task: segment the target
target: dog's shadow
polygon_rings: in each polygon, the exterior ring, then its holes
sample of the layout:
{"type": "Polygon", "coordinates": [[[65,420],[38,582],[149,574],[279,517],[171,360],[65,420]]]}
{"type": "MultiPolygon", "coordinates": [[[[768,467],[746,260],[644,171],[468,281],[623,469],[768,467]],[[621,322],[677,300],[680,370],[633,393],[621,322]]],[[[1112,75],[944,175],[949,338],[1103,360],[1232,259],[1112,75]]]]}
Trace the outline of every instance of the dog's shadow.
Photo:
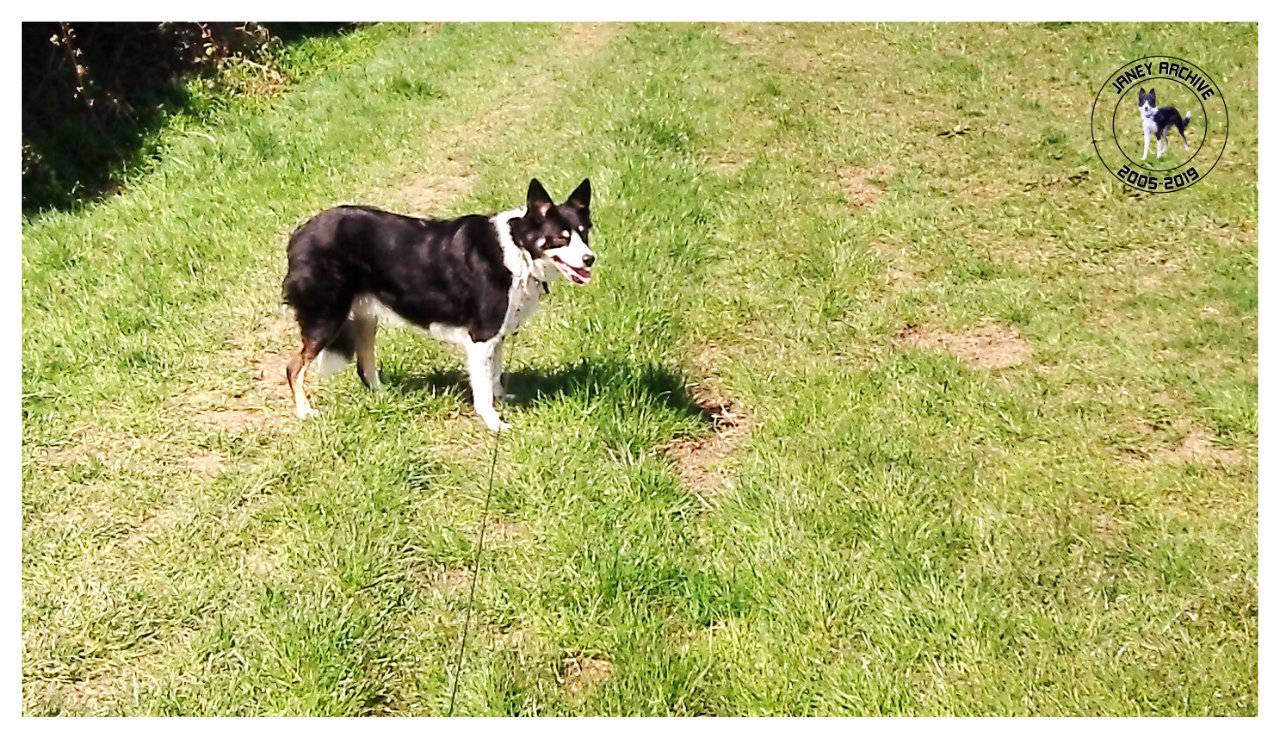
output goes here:
{"type": "MultiPolygon", "coordinates": [[[[621,397],[616,390],[630,391],[651,405],[665,407],[679,414],[710,424],[714,422],[714,411],[701,405],[689,394],[689,380],[682,372],[657,364],[638,365],[617,360],[583,359],[573,364],[546,370],[526,367],[503,373],[503,388],[515,398],[506,402],[507,406],[532,407],[559,396],[621,397]]],[[[468,377],[457,368],[421,374],[384,372],[382,379],[389,389],[410,392],[429,390],[436,394],[452,395],[468,405],[472,402],[468,377]]]]}

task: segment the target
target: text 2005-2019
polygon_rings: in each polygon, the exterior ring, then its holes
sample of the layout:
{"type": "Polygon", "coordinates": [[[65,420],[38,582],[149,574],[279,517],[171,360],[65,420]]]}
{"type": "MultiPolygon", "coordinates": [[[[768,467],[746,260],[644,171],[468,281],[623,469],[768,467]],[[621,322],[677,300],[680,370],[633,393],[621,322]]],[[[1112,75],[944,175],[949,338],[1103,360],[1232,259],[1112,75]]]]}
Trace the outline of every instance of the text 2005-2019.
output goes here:
{"type": "Polygon", "coordinates": [[[1154,192],[1159,191],[1170,191],[1180,189],[1198,180],[1199,176],[1194,167],[1170,176],[1150,175],[1131,169],[1127,164],[1114,174],[1123,181],[1133,187],[1154,192]]]}

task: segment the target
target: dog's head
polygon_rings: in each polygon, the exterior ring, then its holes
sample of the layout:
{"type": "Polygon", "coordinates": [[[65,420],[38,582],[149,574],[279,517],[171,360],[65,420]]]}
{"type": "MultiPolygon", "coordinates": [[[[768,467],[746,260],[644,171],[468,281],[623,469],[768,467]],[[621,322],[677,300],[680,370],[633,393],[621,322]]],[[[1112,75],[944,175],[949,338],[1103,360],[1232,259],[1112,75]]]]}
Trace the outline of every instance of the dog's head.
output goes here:
{"type": "Polygon", "coordinates": [[[555,205],[543,186],[534,178],[528,189],[526,212],[523,217],[512,221],[512,232],[515,243],[530,253],[533,259],[551,263],[569,280],[577,284],[586,284],[590,279],[595,256],[588,246],[591,223],[589,210],[591,193],[589,180],[584,179],[563,204],[555,205]]]}
{"type": "Polygon", "coordinates": [[[1145,117],[1149,117],[1155,113],[1156,109],[1156,95],[1154,89],[1148,90],[1140,88],[1138,96],[1138,103],[1141,114],[1145,117]]]}

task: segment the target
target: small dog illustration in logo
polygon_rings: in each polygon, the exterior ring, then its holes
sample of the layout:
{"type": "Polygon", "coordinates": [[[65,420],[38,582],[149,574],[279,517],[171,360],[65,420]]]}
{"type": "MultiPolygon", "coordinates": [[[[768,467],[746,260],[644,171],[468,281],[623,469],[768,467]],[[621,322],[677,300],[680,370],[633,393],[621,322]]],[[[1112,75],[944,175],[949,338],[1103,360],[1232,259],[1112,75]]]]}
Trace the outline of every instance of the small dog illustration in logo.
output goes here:
{"type": "Polygon", "coordinates": [[[1153,134],[1157,137],[1157,159],[1162,156],[1169,146],[1167,136],[1168,130],[1173,127],[1177,128],[1184,144],[1184,148],[1189,152],[1189,148],[1185,135],[1185,129],[1189,124],[1191,115],[1181,116],[1175,107],[1169,106],[1157,108],[1155,91],[1140,88],[1138,97],[1144,135],[1144,144],[1143,161],[1147,158],[1150,139],[1153,134]]]}

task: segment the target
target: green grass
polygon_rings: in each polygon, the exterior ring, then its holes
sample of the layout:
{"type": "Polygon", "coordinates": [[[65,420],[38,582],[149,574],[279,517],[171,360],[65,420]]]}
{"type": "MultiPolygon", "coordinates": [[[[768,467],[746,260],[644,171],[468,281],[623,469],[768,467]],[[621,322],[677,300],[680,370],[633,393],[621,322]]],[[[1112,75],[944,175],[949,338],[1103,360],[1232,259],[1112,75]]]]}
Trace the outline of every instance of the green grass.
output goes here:
{"type": "Polygon", "coordinates": [[[473,414],[455,355],[409,331],[385,331],[379,349],[386,392],[370,395],[348,371],[314,390],[320,419],[297,421],[262,364],[296,340],[278,308],[287,234],[317,209],[349,200],[412,208],[409,183],[466,164],[465,184],[451,181],[439,213],[494,211],[515,205],[532,175],[562,198],[584,175],[593,180],[597,278],[585,289],[559,285],[507,351],[509,384],[527,399],[503,411],[517,428],[502,440],[486,554],[457,712],[466,715],[898,715],[905,714],[1226,715],[1257,714],[1257,27],[1236,25],[1057,25],[535,26],[528,25],[373,26],[284,50],[291,86],[268,102],[214,106],[172,121],[149,168],[116,197],[75,211],[32,214],[23,220],[23,709],[26,714],[441,715],[447,710],[492,440],[473,414]],[[1134,198],[1098,164],[1087,134],[1095,81],[1151,49],[1196,60],[1229,92],[1233,127],[1224,158],[1204,183],[1170,195],[1134,198]],[[732,480],[714,492],[688,488],[664,451],[673,440],[713,431],[694,398],[711,386],[749,417],[751,432],[722,462],[732,480]],[[997,370],[897,340],[908,325],[951,337],[987,324],[1025,341],[1026,359],[997,370]],[[568,661],[590,658],[599,680],[579,683],[568,661]]]}

